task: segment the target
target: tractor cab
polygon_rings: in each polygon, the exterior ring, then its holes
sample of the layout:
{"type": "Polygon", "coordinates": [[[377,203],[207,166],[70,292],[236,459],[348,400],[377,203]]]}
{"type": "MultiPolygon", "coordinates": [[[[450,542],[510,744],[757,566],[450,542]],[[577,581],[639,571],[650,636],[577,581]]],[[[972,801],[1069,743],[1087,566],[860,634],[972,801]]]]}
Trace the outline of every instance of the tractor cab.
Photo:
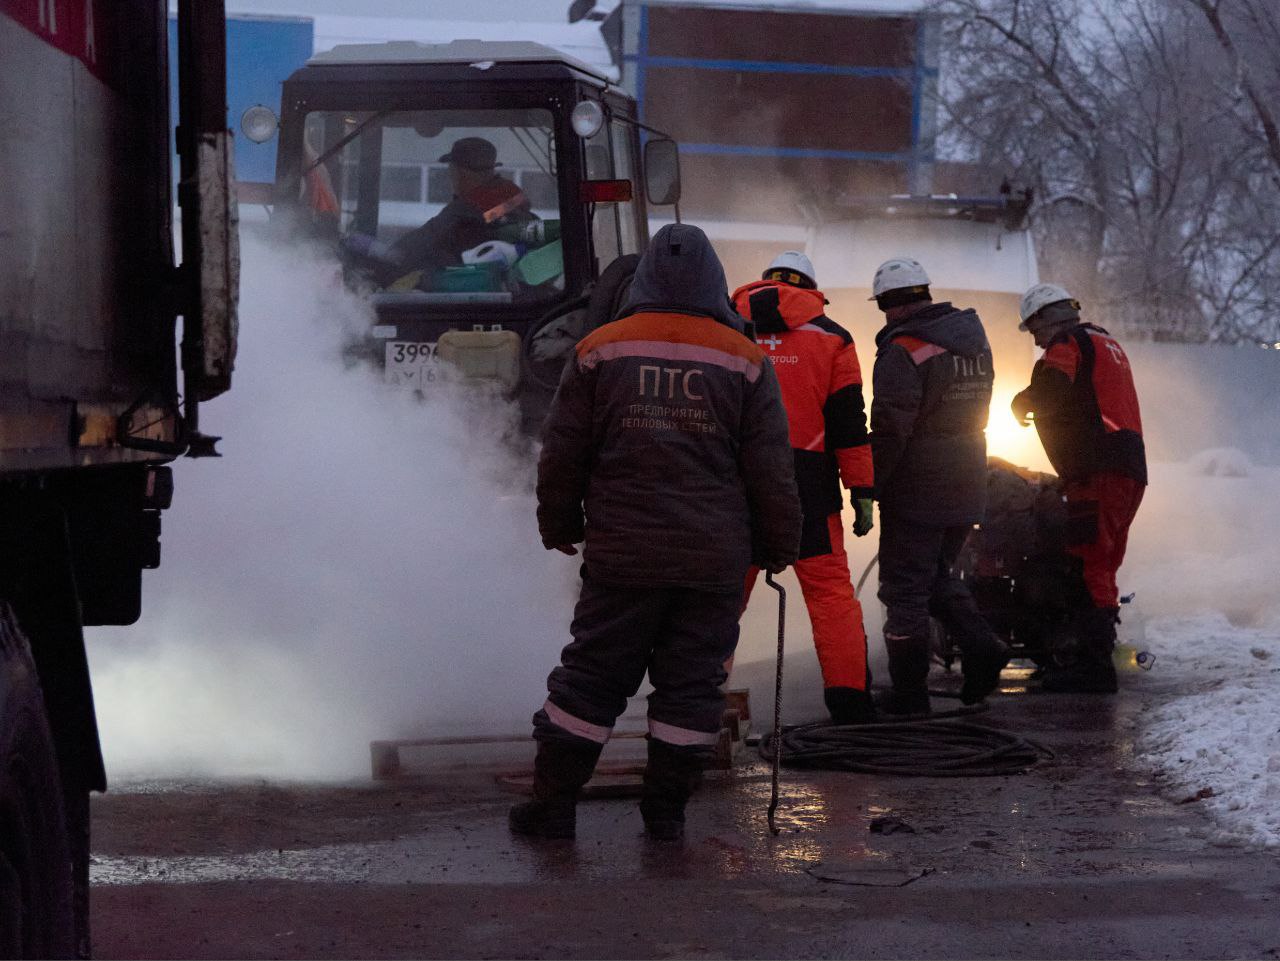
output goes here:
{"type": "MultiPolygon", "coordinates": [[[[676,143],[638,122],[635,101],[596,69],[536,43],[457,41],[439,46],[405,42],[341,46],[313,58],[284,83],[273,220],[293,236],[318,241],[338,253],[349,283],[370,291],[378,320],[355,350],[376,362],[388,383],[427,392],[450,361],[463,377],[496,380],[519,395],[535,418],[545,408],[571,345],[592,326],[608,321],[648,239],[648,205],[676,205],[680,186],[676,143]]],[[[253,118],[245,117],[245,133],[256,140],[253,118]]],[[[273,136],[273,123],[255,125],[273,136]]]]}

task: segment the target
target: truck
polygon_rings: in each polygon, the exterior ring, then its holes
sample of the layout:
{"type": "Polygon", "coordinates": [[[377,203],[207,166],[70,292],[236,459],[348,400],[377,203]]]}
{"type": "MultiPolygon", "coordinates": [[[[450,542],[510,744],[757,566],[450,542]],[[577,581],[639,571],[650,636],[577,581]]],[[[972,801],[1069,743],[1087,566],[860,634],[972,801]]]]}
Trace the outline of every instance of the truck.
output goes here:
{"type": "Polygon", "coordinates": [[[351,353],[375,364],[389,383],[422,392],[443,375],[442,361],[469,378],[498,382],[520,398],[526,426],[536,425],[550,400],[570,346],[587,328],[611,319],[649,236],[648,205],[679,207],[679,155],[675,142],[638,119],[635,101],[598,69],[535,42],[459,40],[444,45],[407,42],[343,45],[316,55],[284,83],[279,119],[260,110],[247,112],[242,127],[251,141],[279,136],[272,221],[285,237],[340,255],[350,282],[368,287],[378,321],[351,353]],[[476,195],[488,196],[460,220],[450,220],[458,167],[488,171],[476,195]]]}
{"type": "Polygon", "coordinates": [[[0,409],[0,955],[23,958],[89,956],[89,794],[107,788],[83,633],[84,626],[133,623],[140,614],[142,571],[159,565],[160,512],[170,504],[173,486],[170,462],[182,455],[213,456],[216,439],[200,432],[200,404],[229,389],[235,355],[238,260],[230,137],[225,117],[224,12],[219,0],[182,0],[178,3],[181,260],[175,258],[165,0],[0,0],[0,105],[12,126],[0,149],[0,409]]]}

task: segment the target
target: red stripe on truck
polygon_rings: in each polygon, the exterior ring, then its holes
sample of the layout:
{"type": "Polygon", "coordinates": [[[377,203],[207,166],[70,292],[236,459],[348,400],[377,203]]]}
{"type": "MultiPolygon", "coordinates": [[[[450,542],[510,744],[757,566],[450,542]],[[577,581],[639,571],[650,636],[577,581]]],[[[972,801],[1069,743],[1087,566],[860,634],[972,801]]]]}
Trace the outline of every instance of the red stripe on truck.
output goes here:
{"type": "Polygon", "coordinates": [[[0,14],[8,17],[54,48],[79,60],[97,77],[107,83],[113,82],[116,63],[112,55],[114,46],[110,27],[121,19],[113,14],[107,0],[0,0],[0,14]]]}

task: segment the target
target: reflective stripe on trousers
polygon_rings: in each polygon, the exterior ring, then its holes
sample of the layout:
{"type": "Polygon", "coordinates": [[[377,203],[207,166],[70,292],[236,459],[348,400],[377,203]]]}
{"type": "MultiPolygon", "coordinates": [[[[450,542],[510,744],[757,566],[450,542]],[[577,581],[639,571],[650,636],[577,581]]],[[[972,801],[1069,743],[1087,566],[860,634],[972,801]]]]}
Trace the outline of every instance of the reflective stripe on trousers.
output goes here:
{"type": "Polygon", "coordinates": [[[561,663],[549,674],[547,705],[534,716],[535,737],[542,739],[576,738],[604,744],[616,721],[647,675],[655,690],[648,697],[650,730],[654,738],[674,746],[701,747],[717,742],[724,699],[719,687],[726,677],[722,664],[737,644],[739,592],[711,592],[672,587],[630,588],[601,583],[586,575],[571,626],[573,641],[561,652],[561,663]]]}
{"type": "Polygon", "coordinates": [[[719,731],[713,732],[707,732],[692,730],[675,726],[650,718],[648,724],[650,735],[655,739],[677,747],[683,747],[705,745],[714,745],[719,737],[719,731]]]}
{"type": "Polygon", "coordinates": [[[612,727],[597,725],[573,715],[556,705],[548,699],[542,709],[551,723],[575,736],[601,744],[605,744],[611,735],[612,727]]]}

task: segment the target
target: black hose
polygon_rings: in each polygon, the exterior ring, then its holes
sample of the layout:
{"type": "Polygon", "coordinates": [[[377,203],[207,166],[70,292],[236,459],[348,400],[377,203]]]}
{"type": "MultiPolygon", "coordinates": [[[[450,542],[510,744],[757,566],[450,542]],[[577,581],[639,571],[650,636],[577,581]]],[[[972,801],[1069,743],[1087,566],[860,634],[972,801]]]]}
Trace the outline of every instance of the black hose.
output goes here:
{"type": "MultiPolygon", "coordinates": [[[[972,777],[1020,774],[1042,759],[1053,758],[1053,751],[1020,735],[956,718],[974,712],[962,709],[924,720],[905,720],[855,725],[817,723],[784,727],[781,740],[782,764],[786,767],[919,777],[972,777]]],[[[772,731],[761,738],[759,749],[762,757],[771,761],[774,749],[772,731]]]]}

